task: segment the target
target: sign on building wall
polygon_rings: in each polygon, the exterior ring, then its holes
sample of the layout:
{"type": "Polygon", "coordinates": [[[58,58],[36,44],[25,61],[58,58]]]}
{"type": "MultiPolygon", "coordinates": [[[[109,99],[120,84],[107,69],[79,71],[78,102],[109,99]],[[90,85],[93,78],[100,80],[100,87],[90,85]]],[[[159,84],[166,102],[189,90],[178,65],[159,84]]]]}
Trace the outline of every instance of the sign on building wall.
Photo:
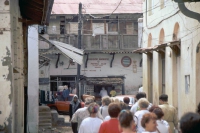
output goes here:
{"type": "Polygon", "coordinates": [[[43,85],[51,83],[50,82],[49,78],[39,78],[39,85],[43,85]]]}
{"type": "Polygon", "coordinates": [[[90,63],[92,67],[93,66],[95,68],[100,68],[108,64],[109,58],[90,58],[88,59],[92,62],[90,63]]]}

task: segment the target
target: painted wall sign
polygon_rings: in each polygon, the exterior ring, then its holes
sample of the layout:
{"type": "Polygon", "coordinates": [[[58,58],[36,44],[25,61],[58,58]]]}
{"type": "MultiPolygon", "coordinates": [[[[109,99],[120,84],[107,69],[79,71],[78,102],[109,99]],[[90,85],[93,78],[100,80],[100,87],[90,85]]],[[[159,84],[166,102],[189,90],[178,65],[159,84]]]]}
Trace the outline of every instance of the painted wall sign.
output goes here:
{"type": "Polygon", "coordinates": [[[89,58],[90,61],[92,62],[90,63],[94,68],[101,68],[103,66],[107,65],[108,62],[107,61],[109,61],[109,58],[89,58]],[[106,62],[105,61],[106,61],[106,62]]]}
{"type": "Polygon", "coordinates": [[[128,56],[124,56],[121,60],[121,62],[122,66],[127,67],[129,67],[131,65],[132,61],[130,57],[128,56]]]}

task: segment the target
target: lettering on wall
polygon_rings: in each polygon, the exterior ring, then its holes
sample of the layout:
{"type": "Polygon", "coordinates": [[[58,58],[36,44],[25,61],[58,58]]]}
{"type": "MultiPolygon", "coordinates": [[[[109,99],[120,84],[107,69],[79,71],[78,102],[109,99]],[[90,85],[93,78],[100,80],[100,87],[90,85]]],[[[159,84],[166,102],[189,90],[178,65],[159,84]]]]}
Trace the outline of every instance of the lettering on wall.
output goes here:
{"type": "Polygon", "coordinates": [[[89,59],[91,63],[90,64],[95,68],[100,68],[108,64],[109,58],[89,58],[88,61],[89,59]]]}

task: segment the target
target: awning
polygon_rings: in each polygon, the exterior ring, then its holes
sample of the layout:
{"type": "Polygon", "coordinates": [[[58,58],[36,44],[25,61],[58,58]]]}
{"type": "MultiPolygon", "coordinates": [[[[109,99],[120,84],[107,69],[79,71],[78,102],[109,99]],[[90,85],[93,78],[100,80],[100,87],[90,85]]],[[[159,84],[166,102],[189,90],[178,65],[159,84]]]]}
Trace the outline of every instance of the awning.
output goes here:
{"type": "Polygon", "coordinates": [[[164,48],[165,49],[167,47],[169,47],[173,49],[174,51],[175,48],[173,47],[179,47],[180,49],[180,41],[170,41],[172,42],[162,43],[164,44],[155,45],[154,47],[140,48],[136,50],[132,51],[135,53],[146,53],[144,54],[152,53],[152,51],[163,52],[165,52],[164,48]]]}
{"type": "Polygon", "coordinates": [[[56,41],[49,40],[44,37],[41,35],[39,36],[47,42],[55,46],[63,55],[72,59],[77,63],[81,65],[83,62],[83,60],[84,50],[80,49],[77,48],[72,46],[69,44],[64,43],[56,41]]]}
{"type": "Polygon", "coordinates": [[[62,53],[64,55],[67,57],[69,57],[75,61],[77,63],[81,65],[83,62],[83,57],[84,51],[80,49],[74,47],[68,44],[56,41],[53,41],[49,40],[51,43],[52,44],[58,48],[62,53]]]}
{"type": "Polygon", "coordinates": [[[149,47],[145,48],[141,48],[133,51],[135,53],[148,53],[153,51],[154,49],[154,47],[149,47]]]}
{"type": "Polygon", "coordinates": [[[86,78],[86,80],[87,84],[92,85],[122,85],[124,82],[123,78],[115,77],[117,78],[102,77],[103,78],[99,77],[90,77],[86,78]]]}

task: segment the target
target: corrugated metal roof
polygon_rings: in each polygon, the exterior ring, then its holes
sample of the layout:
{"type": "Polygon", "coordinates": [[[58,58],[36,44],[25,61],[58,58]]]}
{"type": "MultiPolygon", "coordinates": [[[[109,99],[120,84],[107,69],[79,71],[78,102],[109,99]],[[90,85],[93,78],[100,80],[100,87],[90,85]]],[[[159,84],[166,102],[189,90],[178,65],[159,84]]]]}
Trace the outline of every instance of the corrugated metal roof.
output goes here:
{"type": "Polygon", "coordinates": [[[114,11],[113,15],[114,14],[127,13],[142,13],[142,0],[104,0],[54,0],[54,6],[53,4],[52,14],[78,14],[78,9],[80,1],[83,5],[83,13],[86,14],[110,14],[114,11]],[[119,7],[116,9],[119,3],[120,3],[119,7]],[[120,2],[121,1],[121,4],[120,2]]]}

